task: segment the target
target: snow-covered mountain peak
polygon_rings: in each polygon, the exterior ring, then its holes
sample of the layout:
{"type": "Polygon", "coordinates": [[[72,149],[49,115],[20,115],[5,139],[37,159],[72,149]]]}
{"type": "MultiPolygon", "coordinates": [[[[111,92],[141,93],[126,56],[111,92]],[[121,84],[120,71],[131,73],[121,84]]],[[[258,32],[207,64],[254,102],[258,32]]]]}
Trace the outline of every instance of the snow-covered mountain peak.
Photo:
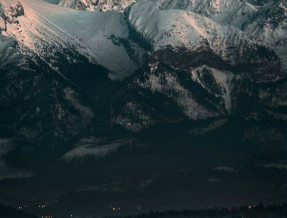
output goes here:
{"type": "Polygon", "coordinates": [[[237,62],[241,52],[241,49],[248,49],[254,47],[254,42],[247,37],[243,32],[234,27],[220,24],[206,17],[194,12],[186,10],[160,10],[154,2],[146,1],[140,1],[131,6],[129,13],[129,20],[133,28],[149,43],[150,43],[154,50],[158,50],[168,46],[177,47],[184,47],[192,50],[196,50],[199,48],[206,48],[211,49],[218,55],[232,63],[237,62]],[[228,48],[232,46],[237,47],[233,51],[228,48]],[[149,16],[149,20],[145,18],[149,16]]]}
{"type": "Polygon", "coordinates": [[[15,38],[21,48],[21,52],[32,55],[36,54],[56,70],[58,70],[56,64],[59,52],[65,55],[68,61],[73,61],[74,52],[84,56],[93,63],[102,65],[111,71],[117,74],[116,78],[120,78],[130,74],[136,70],[141,65],[141,58],[143,51],[131,41],[128,41],[123,44],[118,40],[128,38],[128,28],[127,23],[123,22],[121,14],[114,12],[106,13],[102,13],[83,11],[78,11],[61,7],[57,5],[44,2],[40,0],[22,0],[20,6],[16,1],[16,5],[5,0],[0,0],[6,4],[4,8],[4,21],[8,15],[13,18],[13,22],[6,22],[5,30],[2,34],[15,38]],[[129,46],[129,52],[124,46],[129,46]],[[51,59],[53,59],[54,64],[51,63],[51,59]],[[25,11],[25,15],[21,12],[25,11]]]}
{"type": "Polygon", "coordinates": [[[158,6],[162,10],[176,9],[183,10],[188,10],[199,14],[207,17],[221,24],[228,24],[236,27],[240,29],[245,21],[249,20],[252,15],[258,11],[258,7],[253,5],[246,1],[238,0],[190,0],[186,1],[176,0],[153,0],[158,6]]]}
{"type": "MultiPolygon", "coordinates": [[[[49,55],[49,59],[53,58],[55,51],[75,51],[92,62],[103,66],[119,75],[129,75],[141,66],[143,60],[144,50],[130,38],[130,27],[156,50],[166,46],[181,47],[192,49],[203,47],[211,48],[214,52],[225,60],[233,62],[239,59],[242,49],[250,48],[260,44],[275,50],[285,64],[286,50],[282,46],[286,40],[284,27],[286,22],[286,1],[269,2],[263,6],[255,6],[246,1],[236,0],[229,1],[225,0],[190,0],[186,1],[172,0],[139,0],[130,6],[126,13],[109,12],[101,13],[94,11],[80,11],[58,6],[64,3],[69,7],[80,2],[85,5],[100,3],[92,0],[75,0],[65,1],[44,0],[50,3],[39,0],[29,0],[15,1],[1,0],[4,9],[0,21],[0,28],[5,35],[14,37],[25,53],[35,53],[45,60],[49,55]],[[237,49],[228,49],[233,46],[237,49]],[[263,27],[263,34],[260,34],[263,27]],[[276,28],[273,23],[277,23],[276,28]]],[[[110,1],[104,2],[130,5],[131,1],[110,1]]]]}

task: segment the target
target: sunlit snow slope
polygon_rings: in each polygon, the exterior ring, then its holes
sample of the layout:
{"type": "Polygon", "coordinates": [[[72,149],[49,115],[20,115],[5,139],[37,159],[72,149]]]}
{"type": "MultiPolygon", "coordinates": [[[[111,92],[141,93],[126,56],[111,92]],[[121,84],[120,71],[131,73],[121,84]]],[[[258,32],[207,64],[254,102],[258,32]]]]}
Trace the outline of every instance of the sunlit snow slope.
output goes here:
{"type": "MultiPolygon", "coordinates": [[[[134,44],[130,45],[135,58],[131,58],[126,49],[119,41],[119,39],[128,37],[128,28],[125,22],[123,22],[121,14],[113,12],[107,13],[101,13],[82,11],[78,11],[52,4],[47,3],[40,0],[20,0],[24,10],[24,15],[18,17],[12,22],[7,22],[7,31],[2,34],[11,36],[17,40],[21,46],[25,47],[40,56],[44,60],[54,52],[71,50],[76,51],[85,56],[92,62],[103,66],[116,73],[118,77],[122,77],[134,71],[139,67],[141,57],[143,52],[139,47],[134,44]]],[[[7,5],[11,1],[1,0],[2,5],[7,5]]]]}

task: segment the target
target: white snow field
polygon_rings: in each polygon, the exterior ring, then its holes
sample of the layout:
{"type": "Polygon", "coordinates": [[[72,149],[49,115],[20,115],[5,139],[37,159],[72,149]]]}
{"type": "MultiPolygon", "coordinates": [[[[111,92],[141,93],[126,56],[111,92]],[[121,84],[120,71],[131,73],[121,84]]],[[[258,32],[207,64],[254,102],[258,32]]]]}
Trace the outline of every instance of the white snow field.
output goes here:
{"type": "MultiPolygon", "coordinates": [[[[136,70],[139,66],[141,60],[136,61],[129,56],[124,46],[119,43],[115,43],[112,39],[128,38],[128,28],[127,23],[123,22],[122,18],[122,14],[115,12],[101,13],[85,11],[79,11],[61,7],[57,5],[48,3],[41,0],[20,0],[24,10],[24,15],[16,18],[18,22],[7,23],[7,31],[3,32],[3,35],[11,36],[17,40],[20,44],[34,52],[45,60],[47,53],[52,51],[46,48],[54,48],[54,50],[72,47],[83,55],[89,58],[91,62],[96,63],[105,67],[113,72],[117,73],[117,77],[122,77],[136,70]],[[45,47],[42,45],[48,45],[45,47]]],[[[17,1],[0,0],[1,5],[16,4],[17,1]]],[[[136,46],[134,46],[135,51],[140,59],[143,54],[142,50],[136,46]]]]}

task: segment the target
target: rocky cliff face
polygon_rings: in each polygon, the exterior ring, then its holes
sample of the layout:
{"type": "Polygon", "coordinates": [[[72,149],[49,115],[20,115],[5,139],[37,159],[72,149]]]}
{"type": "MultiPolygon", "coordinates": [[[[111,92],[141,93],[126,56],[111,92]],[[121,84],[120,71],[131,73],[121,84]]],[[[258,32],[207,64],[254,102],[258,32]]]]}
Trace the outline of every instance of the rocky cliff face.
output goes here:
{"type": "Polygon", "coordinates": [[[16,18],[24,15],[24,9],[21,3],[19,2],[13,2],[10,4],[3,2],[1,5],[1,18],[10,23],[15,22],[16,22],[16,18]]]}
{"type": "Polygon", "coordinates": [[[79,10],[99,11],[101,12],[110,11],[122,11],[127,7],[136,1],[137,0],[84,0],[86,1],[80,0],[60,0],[59,5],[79,10]]]}

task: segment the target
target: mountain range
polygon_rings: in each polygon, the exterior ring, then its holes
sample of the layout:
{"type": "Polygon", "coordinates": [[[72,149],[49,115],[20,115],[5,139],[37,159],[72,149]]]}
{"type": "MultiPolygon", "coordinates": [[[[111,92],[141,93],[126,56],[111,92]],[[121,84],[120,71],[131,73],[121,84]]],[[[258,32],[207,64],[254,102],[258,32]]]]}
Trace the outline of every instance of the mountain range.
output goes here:
{"type": "Polygon", "coordinates": [[[209,187],[215,187],[214,202],[228,203],[231,193],[241,190],[244,201],[239,197],[234,202],[250,203],[249,197],[257,200],[259,192],[261,198],[272,199],[276,193],[286,193],[286,188],[281,170],[286,168],[286,157],[287,103],[287,0],[0,0],[0,183],[1,201],[15,197],[29,199],[15,187],[27,192],[35,187],[45,187],[38,193],[31,191],[36,207],[35,213],[39,214],[39,198],[59,199],[57,206],[52,203],[51,210],[62,210],[71,199],[89,199],[77,208],[95,207],[93,202],[102,202],[97,205],[100,212],[116,197],[123,200],[132,193],[128,200],[118,201],[131,208],[143,208],[135,204],[147,203],[149,210],[177,205],[189,207],[190,195],[200,196],[194,204],[200,207],[208,205],[213,200],[203,191],[200,195],[190,184],[209,193],[209,187]],[[19,178],[32,182],[23,187],[17,182],[19,178]],[[208,204],[201,205],[201,197],[206,195],[208,204]],[[223,179],[210,177],[219,172],[223,179]],[[175,192],[168,192],[179,183],[175,192]],[[4,181],[15,178],[16,183],[4,181]],[[226,162],[231,166],[220,165],[226,162]],[[276,168],[272,173],[270,167],[276,168]]]}
{"type": "Polygon", "coordinates": [[[46,142],[46,137],[53,139],[57,142],[71,140],[96,123],[105,129],[121,128],[127,131],[138,133],[160,123],[206,121],[209,127],[217,123],[223,123],[235,114],[245,111],[242,119],[252,119],[257,120],[263,117],[281,121],[286,119],[286,115],[283,111],[286,106],[286,53],[286,25],[287,1],[256,2],[236,0],[209,0],[171,1],[165,0],[135,1],[94,1],[72,0],[50,1],[33,0],[11,1],[1,0],[1,16],[0,20],[1,40],[1,120],[1,127],[17,138],[25,140],[46,142]],[[252,105],[246,104],[247,99],[256,99],[252,105]]]}

